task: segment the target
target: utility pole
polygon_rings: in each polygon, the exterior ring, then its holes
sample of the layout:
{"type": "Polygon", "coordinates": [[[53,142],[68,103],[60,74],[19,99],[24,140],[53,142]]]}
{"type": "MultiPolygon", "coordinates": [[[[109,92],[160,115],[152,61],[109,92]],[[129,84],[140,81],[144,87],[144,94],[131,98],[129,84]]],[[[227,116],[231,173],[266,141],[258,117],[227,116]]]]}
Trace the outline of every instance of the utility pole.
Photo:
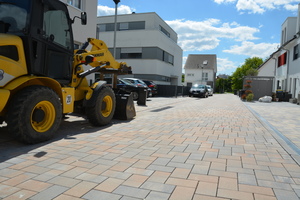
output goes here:
{"type": "Polygon", "coordinates": [[[114,30],[114,38],[113,51],[113,55],[116,60],[116,39],[117,25],[117,9],[118,3],[121,1],[119,0],[113,0],[115,3],[115,15],[114,30]]]}

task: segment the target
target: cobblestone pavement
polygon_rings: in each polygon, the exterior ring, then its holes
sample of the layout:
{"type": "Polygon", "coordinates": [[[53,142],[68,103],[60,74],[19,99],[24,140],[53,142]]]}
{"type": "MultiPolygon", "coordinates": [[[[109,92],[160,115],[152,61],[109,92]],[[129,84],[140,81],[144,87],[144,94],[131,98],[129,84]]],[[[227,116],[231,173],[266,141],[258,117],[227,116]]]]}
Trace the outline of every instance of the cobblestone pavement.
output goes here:
{"type": "MultiPolygon", "coordinates": [[[[294,149],[286,150],[289,144],[283,145],[285,140],[280,141],[274,132],[262,119],[263,115],[254,106],[258,107],[263,106],[255,103],[250,106],[231,94],[222,94],[207,98],[153,98],[147,101],[147,106],[136,106],[137,116],[131,121],[114,120],[112,125],[100,128],[93,127],[82,117],[70,116],[63,123],[55,138],[50,142],[34,145],[24,145],[10,138],[5,127],[0,128],[0,199],[63,200],[73,199],[110,200],[116,199],[129,200],[145,199],[150,200],[168,199],[172,200],[199,199],[211,200],[216,199],[267,200],[283,199],[298,200],[300,196],[300,167],[290,152],[294,149]]],[[[293,126],[285,125],[287,129],[294,130],[293,126]]]]}

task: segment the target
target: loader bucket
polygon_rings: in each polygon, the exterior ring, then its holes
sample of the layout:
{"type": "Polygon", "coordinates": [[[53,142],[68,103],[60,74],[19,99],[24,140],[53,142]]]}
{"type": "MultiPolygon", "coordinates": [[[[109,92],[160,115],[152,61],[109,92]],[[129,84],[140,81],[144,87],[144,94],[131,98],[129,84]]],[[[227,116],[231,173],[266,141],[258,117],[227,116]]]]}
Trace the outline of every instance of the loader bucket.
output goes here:
{"type": "Polygon", "coordinates": [[[116,98],[116,107],[115,111],[114,116],[115,119],[128,120],[132,119],[133,118],[136,116],[136,113],[134,105],[133,98],[132,94],[123,94],[117,93],[119,94],[115,94],[116,98]]]}

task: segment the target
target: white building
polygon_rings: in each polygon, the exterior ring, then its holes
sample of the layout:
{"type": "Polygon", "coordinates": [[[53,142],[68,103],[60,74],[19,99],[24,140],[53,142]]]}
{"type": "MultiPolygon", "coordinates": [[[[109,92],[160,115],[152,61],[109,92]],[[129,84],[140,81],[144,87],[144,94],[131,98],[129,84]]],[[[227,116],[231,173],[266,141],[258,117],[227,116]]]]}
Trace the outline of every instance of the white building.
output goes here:
{"type": "Polygon", "coordinates": [[[215,85],[215,81],[217,70],[217,58],[215,54],[190,54],[187,59],[186,63],[184,67],[185,71],[185,81],[187,86],[191,86],[194,84],[202,84],[211,85],[214,89],[215,85]]]}
{"type": "Polygon", "coordinates": [[[278,50],[271,55],[269,59],[260,66],[258,76],[271,76],[275,77],[273,88],[273,93],[280,89],[289,94],[291,94],[292,98],[297,98],[300,91],[300,43],[300,3],[298,6],[298,17],[288,17],[282,25],[281,30],[281,37],[280,46],[278,50]]]}
{"type": "Polygon", "coordinates": [[[87,24],[85,25],[81,25],[81,20],[79,19],[75,19],[75,22],[72,27],[73,29],[74,41],[77,47],[84,43],[87,39],[88,38],[96,38],[97,13],[97,10],[98,0],[60,0],[63,2],[67,4],[70,15],[72,19],[76,16],[80,17],[81,16],[81,12],[86,12],[87,14],[87,24]]]}
{"type": "MultiPolygon", "coordinates": [[[[169,85],[181,85],[182,67],[182,50],[177,43],[177,33],[164,21],[155,13],[151,12],[152,13],[136,13],[121,15],[117,16],[116,48],[115,58],[119,61],[125,62],[132,67],[133,74],[129,77],[151,80],[158,84],[169,85]]],[[[114,39],[114,25],[115,15],[111,16],[106,16],[98,17],[97,22],[97,37],[105,42],[113,55],[114,39]]]]}

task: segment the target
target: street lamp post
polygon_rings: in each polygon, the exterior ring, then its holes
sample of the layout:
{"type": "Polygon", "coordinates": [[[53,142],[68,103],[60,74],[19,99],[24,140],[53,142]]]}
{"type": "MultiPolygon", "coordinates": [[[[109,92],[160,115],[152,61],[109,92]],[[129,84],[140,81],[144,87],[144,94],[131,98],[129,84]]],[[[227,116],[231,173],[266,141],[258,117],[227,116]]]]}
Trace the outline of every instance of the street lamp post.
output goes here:
{"type": "Polygon", "coordinates": [[[115,3],[115,15],[114,30],[114,38],[113,51],[113,55],[116,60],[116,38],[117,24],[117,6],[120,1],[121,0],[113,0],[115,3]]]}

